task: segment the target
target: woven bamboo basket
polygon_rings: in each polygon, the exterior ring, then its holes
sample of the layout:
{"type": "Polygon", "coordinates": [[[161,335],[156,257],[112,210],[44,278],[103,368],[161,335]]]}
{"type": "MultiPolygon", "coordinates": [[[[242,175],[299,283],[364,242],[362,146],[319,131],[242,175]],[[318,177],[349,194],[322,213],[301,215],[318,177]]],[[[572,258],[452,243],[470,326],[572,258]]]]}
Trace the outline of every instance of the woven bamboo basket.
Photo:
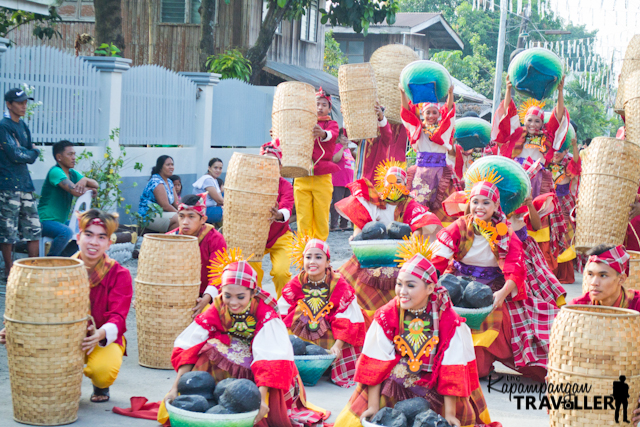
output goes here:
{"type": "Polygon", "coordinates": [[[192,236],[153,234],[146,234],[143,239],[140,251],[137,275],[137,279],[154,283],[182,284],[199,282],[201,280],[200,251],[197,238],[192,236]]]}
{"type": "Polygon", "coordinates": [[[278,85],[275,92],[272,111],[272,134],[280,140],[282,152],[282,176],[292,178],[308,176],[313,165],[312,156],[314,146],[313,129],[317,122],[315,91],[312,85],[300,82],[285,82],[278,85]]]}
{"type": "Polygon", "coordinates": [[[172,369],[171,356],[175,339],[192,321],[191,315],[200,287],[200,279],[196,282],[188,284],[178,284],[156,283],[143,281],[136,278],[135,283],[137,332],[138,339],[139,361],[140,366],[158,369],[172,369]]]}
{"type": "Polygon", "coordinates": [[[338,76],[341,105],[341,109],[343,114],[344,126],[350,140],[359,140],[378,137],[378,120],[374,109],[377,98],[376,80],[371,64],[367,63],[361,63],[359,64],[349,64],[340,66],[338,76]]]}
{"type": "Polygon", "coordinates": [[[400,118],[401,106],[401,94],[398,88],[401,72],[406,65],[419,59],[415,51],[409,47],[399,44],[391,44],[379,48],[371,55],[370,62],[374,72],[377,85],[377,91],[380,104],[385,107],[385,115],[390,122],[399,124],[402,123],[400,118]]]}
{"type": "Polygon", "coordinates": [[[49,257],[20,259],[14,263],[7,283],[6,306],[4,315],[7,338],[8,363],[15,420],[21,423],[35,425],[60,425],[72,423],[77,419],[81,389],[84,355],[80,345],[86,335],[90,309],[89,295],[90,287],[86,270],[82,261],[68,258],[49,257]]]}
{"type": "Polygon", "coordinates": [[[624,104],[625,118],[626,134],[625,138],[626,140],[635,144],[640,145],[640,68],[627,76],[625,81],[624,90],[624,104]]]}
{"type": "Polygon", "coordinates": [[[197,238],[192,236],[153,234],[144,235],[139,257],[138,271],[135,282],[136,312],[139,358],[139,364],[146,367],[161,369],[172,369],[170,358],[175,338],[191,323],[192,309],[198,296],[201,282],[201,257],[197,238]]]}
{"type": "Polygon", "coordinates": [[[630,74],[640,69],[640,35],[637,34],[632,38],[627,47],[618,83],[618,89],[614,106],[615,111],[620,114],[624,113],[625,108],[624,103],[626,81],[630,74]]]}
{"type": "Polygon", "coordinates": [[[245,257],[253,254],[252,261],[260,261],[263,257],[271,223],[271,215],[270,210],[277,202],[280,174],[277,159],[271,156],[261,156],[235,152],[230,160],[227,172],[225,186],[225,205],[223,215],[223,232],[228,248],[241,248],[245,257]]]}
{"type": "MultiPolygon", "coordinates": [[[[590,407],[594,408],[594,397],[599,396],[601,406],[605,396],[610,396],[613,391],[613,382],[619,380],[619,376],[624,375],[629,388],[629,399],[628,414],[631,419],[631,412],[637,407],[637,398],[640,392],[640,316],[637,311],[608,307],[580,305],[564,305],[555,319],[552,327],[548,368],[548,385],[575,384],[591,386],[591,391],[575,394],[580,406],[584,407],[585,397],[590,407]]],[[[550,427],[596,427],[620,425],[631,427],[631,423],[623,423],[620,415],[620,424],[615,424],[614,409],[595,410],[581,409],[571,409],[564,406],[560,409],[551,409],[550,414],[550,427]]],[[[550,398],[562,398],[562,393],[549,393],[550,398]]]]}
{"type": "MultiPolygon", "coordinates": [[[[629,266],[629,276],[625,281],[623,285],[625,289],[633,289],[640,290],[640,252],[634,251],[626,251],[630,255],[629,266]]],[[[582,291],[584,295],[589,291],[589,287],[586,280],[586,276],[583,272],[583,276],[582,291]]]]}
{"type": "Polygon", "coordinates": [[[593,140],[583,159],[583,172],[581,176],[580,195],[577,208],[575,246],[577,250],[582,252],[599,244],[607,244],[618,245],[623,243],[626,233],[629,213],[636,196],[640,179],[640,146],[614,138],[598,137],[593,140]]]}

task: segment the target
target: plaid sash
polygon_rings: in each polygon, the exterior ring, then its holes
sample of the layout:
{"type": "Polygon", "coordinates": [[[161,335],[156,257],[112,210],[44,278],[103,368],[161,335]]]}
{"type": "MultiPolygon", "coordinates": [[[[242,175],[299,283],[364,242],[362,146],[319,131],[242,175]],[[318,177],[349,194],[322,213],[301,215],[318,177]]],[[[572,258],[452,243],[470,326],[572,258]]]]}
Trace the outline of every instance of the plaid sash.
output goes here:
{"type": "MultiPolygon", "coordinates": [[[[93,288],[99,285],[111,269],[116,263],[116,261],[110,258],[105,254],[100,259],[89,276],[90,287],[93,288]]],[[[81,253],[82,252],[78,252],[70,258],[82,260],[81,253]]]]}

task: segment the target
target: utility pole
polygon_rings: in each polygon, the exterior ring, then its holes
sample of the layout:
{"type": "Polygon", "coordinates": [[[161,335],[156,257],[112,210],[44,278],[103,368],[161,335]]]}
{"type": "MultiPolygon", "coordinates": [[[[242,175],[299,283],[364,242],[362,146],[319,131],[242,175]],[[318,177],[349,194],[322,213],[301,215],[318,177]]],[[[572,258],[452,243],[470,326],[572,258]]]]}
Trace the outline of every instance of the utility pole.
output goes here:
{"type": "Polygon", "coordinates": [[[522,35],[527,33],[527,27],[529,19],[528,12],[527,14],[528,9],[524,9],[522,13],[523,16],[522,19],[520,27],[520,33],[517,44],[517,49],[524,49],[525,45],[525,37],[522,35]]]}
{"type": "Polygon", "coordinates": [[[500,0],[500,16],[499,37],[496,62],[496,71],[494,84],[493,105],[494,116],[497,109],[501,99],[501,90],[504,54],[506,38],[506,25],[508,9],[508,0],[500,0]]]}

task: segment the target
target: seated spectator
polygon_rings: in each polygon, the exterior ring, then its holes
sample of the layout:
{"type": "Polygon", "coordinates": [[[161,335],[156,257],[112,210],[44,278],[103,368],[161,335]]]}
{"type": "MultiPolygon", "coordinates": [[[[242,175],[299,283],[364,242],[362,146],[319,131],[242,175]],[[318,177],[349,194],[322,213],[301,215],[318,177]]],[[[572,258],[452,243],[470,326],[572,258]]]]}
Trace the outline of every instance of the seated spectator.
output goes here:
{"type": "Polygon", "coordinates": [[[207,210],[206,214],[208,218],[207,222],[212,224],[221,222],[223,215],[223,199],[222,192],[218,180],[222,172],[223,164],[222,160],[218,158],[212,158],[209,162],[208,172],[197,180],[193,185],[196,194],[207,192],[207,198],[206,202],[207,210]]]}
{"type": "Polygon", "coordinates": [[[38,211],[42,227],[42,235],[53,239],[47,256],[60,256],[73,236],[73,232],[68,225],[73,198],[82,196],[86,191],[98,190],[99,185],[95,180],[84,177],[81,173],[73,169],[76,162],[76,154],[74,146],[70,141],[63,140],[53,145],[53,154],[56,164],[49,170],[43,185],[38,206],[38,211]]]}
{"type": "Polygon", "coordinates": [[[335,206],[336,203],[350,195],[350,191],[346,186],[353,181],[355,164],[355,160],[348,147],[349,141],[341,130],[332,160],[340,167],[339,171],[332,173],[333,193],[330,211],[330,231],[348,230],[348,220],[337,213],[335,206]]]}
{"type": "Polygon", "coordinates": [[[218,177],[217,180],[220,189],[220,193],[224,198],[224,180],[218,177]]]}
{"type": "Polygon", "coordinates": [[[218,295],[218,291],[216,287],[209,284],[209,268],[217,253],[227,248],[226,243],[222,234],[215,230],[213,226],[206,223],[206,207],[203,195],[186,195],[183,201],[178,208],[179,227],[166,233],[169,234],[197,236],[201,254],[201,286],[192,317],[195,318],[218,295]]]}
{"type": "Polygon", "coordinates": [[[163,233],[178,226],[177,208],[178,204],[177,199],[177,195],[173,183],[170,178],[173,174],[174,168],[174,163],[172,158],[167,155],[163,155],[157,158],[156,164],[152,169],[151,176],[141,195],[138,212],[142,216],[148,215],[150,205],[155,204],[159,205],[163,211],[162,215],[154,218],[147,228],[154,231],[163,233]]]}
{"type": "Polygon", "coordinates": [[[181,177],[178,175],[172,175],[169,179],[172,181],[176,192],[178,203],[180,203],[181,199],[182,186],[181,177]]]}

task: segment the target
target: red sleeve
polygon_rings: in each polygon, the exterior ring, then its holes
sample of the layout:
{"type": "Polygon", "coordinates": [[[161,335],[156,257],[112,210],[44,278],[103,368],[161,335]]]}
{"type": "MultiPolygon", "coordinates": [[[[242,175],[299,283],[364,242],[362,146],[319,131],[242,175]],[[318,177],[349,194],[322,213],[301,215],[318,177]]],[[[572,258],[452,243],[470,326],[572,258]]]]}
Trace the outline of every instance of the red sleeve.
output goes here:
{"type": "Polygon", "coordinates": [[[285,179],[281,177],[279,185],[279,192],[278,201],[279,209],[287,209],[291,213],[293,212],[294,200],[293,186],[285,179]]]}
{"type": "Polygon", "coordinates": [[[403,219],[405,223],[411,226],[412,231],[415,231],[423,227],[431,225],[442,225],[438,217],[423,206],[413,200],[410,200],[405,211],[403,219]]]}
{"type": "Polygon", "coordinates": [[[572,160],[568,163],[566,170],[567,174],[570,175],[570,178],[576,177],[581,175],[581,160],[579,156],[577,160],[577,162],[575,158],[570,159],[572,160]]]}
{"type": "Polygon", "coordinates": [[[506,280],[513,280],[517,286],[517,296],[512,298],[515,301],[526,299],[525,272],[524,267],[522,263],[523,253],[522,243],[516,235],[510,230],[511,235],[509,241],[509,249],[502,268],[502,271],[506,280]]]}
{"type": "Polygon", "coordinates": [[[267,360],[262,360],[252,363],[251,370],[254,376],[255,383],[259,387],[263,386],[283,390],[288,390],[291,386],[293,379],[298,373],[294,362],[286,360],[275,360],[271,361],[267,360]]]}
{"type": "Polygon", "coordinates": [[[498,127],[498,133],[495,140],[498,144],[503,144],[508,143],[512,140],[512,136],[511,121],[513,117],[517,116],[517,109],[514,102],[512,100],[508,107],[507,111],[504,117],[500,119],[498,127]]]}
{"type": "Polygon", "coordinates": [[[445,105],[440,111],[441,115],[441,119],[438,128],[430,138],[431,141],[439,145],[444,145],[451,144],[454,138],[454,132],[451,133],[450,140],[448,141],[443,140],[443,134],[451,128],[453,124],[452,122],[455,117],[455,103],[453,107],[450,111],[445,105]]]}
{"type": "Polygon", "coordinates": [[[369,357],[365,354],[361,354],[356,364],[356,370],[354,378],[355,382],[373,386],[380,384],[388,377],[393,369],[398,363],[400,359],[400,355],[396,352],[396,359],[388,361],[383,361],[369,357]]]}
{"type": "Polygon", "coordinates": [[[118,330],[118,341],[126,330],[126,319],[130,309],[133,291],[131,275],[127,269],[118,265],[112,267],[118,269],[114,278],[107,297],[108,301],[107,306],[107,310],[104,314],[105,323],[111,323],[117,326],[118,330]]]}
{"type": "Polygon", "coordinates": [[[409,106],[411,110],[408,110],[401,106],[401,118],[403,122],[407,131],[407,135],[412,145],[413,144],[417,143],[421,136],[422,128],[422,124],[419,118],[413,111],[415,111],[415,106],[410,102],[409,106]]]}
{"type": "Polygon", "coordinates": [[[362,347],[366,333],[364,322],[356,323],[352,323],[349,319],[343,318],[336,318],[336,314],[343,313],[349,307],[356,298],[355,291],[344,278],[340,277],[331,295],[330,300],[334,305],[334,308],[326,318],[330,323],[334,337],[354,346],[362,347]]]}
{"type": "Polygon", "coordinates": [[[171,362],[174,370],[178,371],[179,368],[184,365],[195,364],[197,361],[199,356],[199,352],[207,341],[201,343],[190,348],[186,350],[178,347],[174,347],[172,353],[171,358],[171,362]]]}
{"type": "Polygon", "coordinates": [[[304,298],[304,294],[302,292],[302,288],[299,280],[299,276],[296,275],[285,285],[282,291],[282,296],[285,300],[290,306],[289,310],[286,316],[282,317],[284,323],[287,328],[290,328],[294,319],[298,301],[304,298]]]}
{"type": "Polygon", "coordinates": [[[391,144],[393,138],[392,137],[392,133],[390,124],[387,118],[387,122],[385,126],[381,127],[379,127],[380,135],[376,144],[380,144],[386,148],[387,147],[391,144]]]}
{"type": "Polygon", "coordinates": [[[463,179],[464,177],[463,171],[464,165],[464,160],[462,152],[462,147],[456,143],[455,148],[455,160],[454,171],[456,175],[459,179],[463,179]]]}
{"type": "MultiPolygon", "coordinates": [[[[362,229],[367,223],[372,221],[370,213],[354,195],[338,201],[334,206],[336,210],[340,215],[349,219],[354,225],[360,229],[362,229]]],[[[357,183],[357,181],[348,185],[350,186],[357,183]]]]}
{"type": "MultiPolygon", "coordinates": [[[[330,120],[326,122],[325,121],[326,125],[324,128],[325,131],[330,131],[331,133],[331,139],[328,140],[330,141],[322,142],[322,144],[335,144],[337,140],[339,132],[339,127],[337,122],[333,120],[330,120]]],[[[333,147],[330,151],[330,156],[332,157],[335,150],[333,147]]]]}

